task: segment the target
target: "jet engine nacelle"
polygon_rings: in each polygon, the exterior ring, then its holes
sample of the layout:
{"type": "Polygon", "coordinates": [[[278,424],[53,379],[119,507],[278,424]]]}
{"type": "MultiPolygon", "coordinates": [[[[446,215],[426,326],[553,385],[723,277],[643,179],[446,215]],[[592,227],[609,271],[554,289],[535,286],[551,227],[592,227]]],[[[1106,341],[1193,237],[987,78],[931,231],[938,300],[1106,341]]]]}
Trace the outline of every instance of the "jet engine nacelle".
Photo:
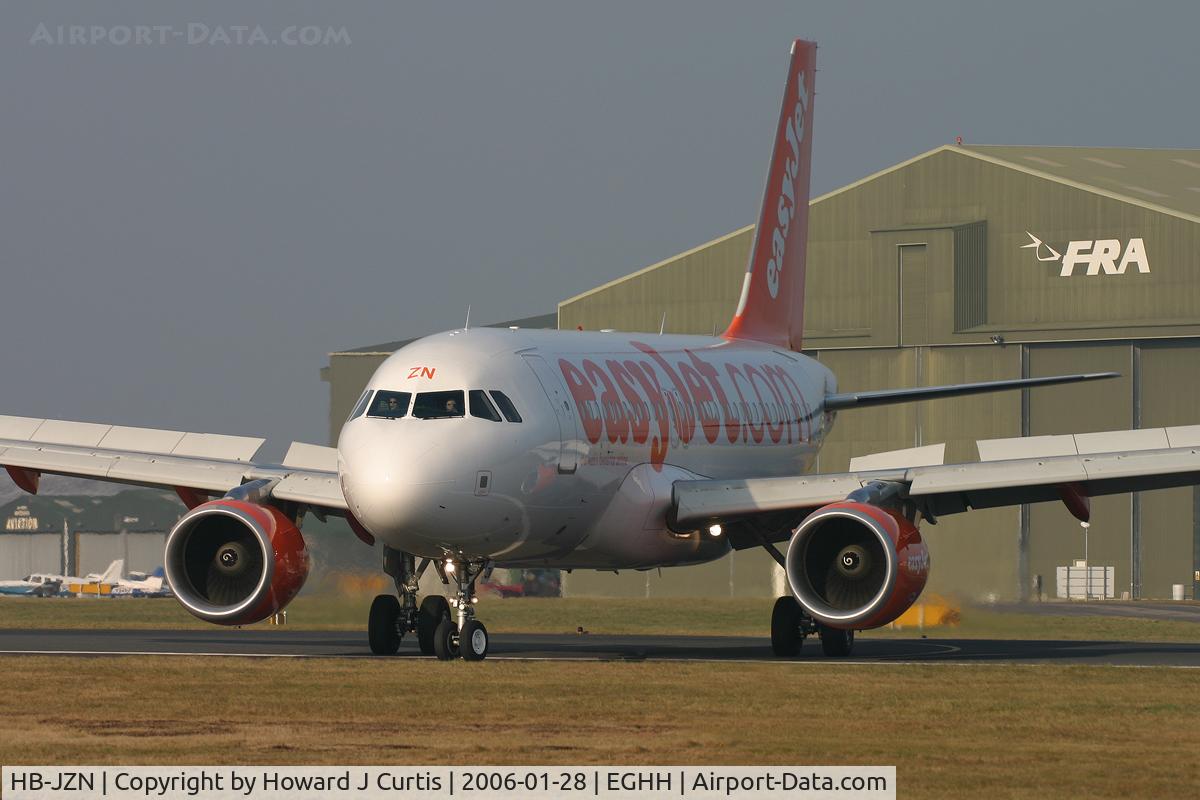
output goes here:
{"type": "Polygon", "coordinates": [[[786,572],[793,594],[804,609],[817,621],[831,627],[843,629],[866,629],[882,626],[896,619],[915,602],[925,585],[929,567],[928,551],[916,527],[899,513],[873,505],[847,501],[828,505],[809,515],[793,534],[786,556],[786,572]]]}
{"type": "Polygon", "coordinates": [[[310,560],[302,535],[291,519],[273,507],[227,498],[208,502],[198,506],[181,518],[167,537],[164,561],[166,577],[176,597],[195,616],[208,622],[226,625],[242,625],[257,622],[279,611],[296,596],[308,575],[310,560]]]}

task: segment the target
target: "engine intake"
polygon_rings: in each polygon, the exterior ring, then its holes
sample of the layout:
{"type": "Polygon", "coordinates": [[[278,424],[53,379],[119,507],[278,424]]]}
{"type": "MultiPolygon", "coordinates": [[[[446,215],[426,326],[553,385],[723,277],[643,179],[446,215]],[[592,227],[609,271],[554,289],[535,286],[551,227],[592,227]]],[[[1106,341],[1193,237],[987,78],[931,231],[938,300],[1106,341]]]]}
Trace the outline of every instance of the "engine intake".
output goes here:
{"type": "Polygon", "coordinates": [[[166,578],[177,598],[192,614],[205,621],[228,625],[242,625],[257,622],[279,611],[298,593],[308,575],[310,560],[302,535],[293,522],[276,508],[233,499],[219,499],[198,506],[183,517],[168,534],[164,562],[166,578]]]}
{"type": "Polygon", "coordinates": [[[917,528],[899,513],[866,503],[842,502],[828,505],[808,516],[793,534],[786,556],[786,572],[793,594],[801,605],[819,622],[832,627],[847,629],[877,628],[894,620],[915,602],[925,585],[929,564],[928,552],[917,528]]]}

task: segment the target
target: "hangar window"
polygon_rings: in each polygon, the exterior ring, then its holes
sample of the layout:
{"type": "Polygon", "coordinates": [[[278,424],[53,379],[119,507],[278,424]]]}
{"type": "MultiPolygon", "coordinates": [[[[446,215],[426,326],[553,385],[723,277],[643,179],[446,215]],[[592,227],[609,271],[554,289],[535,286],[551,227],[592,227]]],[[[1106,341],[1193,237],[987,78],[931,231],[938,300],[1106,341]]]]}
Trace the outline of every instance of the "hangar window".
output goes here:
{"type": "Polygon", "coordinates": [[[380,390],[376,394],[370,405],[369,417],[393,419],[405,416],[412,394],[407,392],[385,391],[380,390]]]}
{"type": "Polygon", "coordinates": [[[460,390],[421,393],[417,394],[413,406],[412,415],[417,418],[426,419],[459,418],[464,416],[464,392],[460,390]]]}
{"type": "Polygon", "coordinates": [[[501,417],[483,390],[469,390],[470,412],[471,416],[497,422],[501,422],[501,417]]]}
{"type": "Polygon", "coordinates": [[[493,389],[489,392],[507,421],[517,423],[523,422],[522,419],[515,406],[506,394],[498,390],[493,389]]]}
{"type": "Polygon", "coordinates": [[[362,415],[368,406],[372,391],[373,390],[367,389],[362,395],[354,407],[347,419],[347,421],[354,419],[362,415]]]}

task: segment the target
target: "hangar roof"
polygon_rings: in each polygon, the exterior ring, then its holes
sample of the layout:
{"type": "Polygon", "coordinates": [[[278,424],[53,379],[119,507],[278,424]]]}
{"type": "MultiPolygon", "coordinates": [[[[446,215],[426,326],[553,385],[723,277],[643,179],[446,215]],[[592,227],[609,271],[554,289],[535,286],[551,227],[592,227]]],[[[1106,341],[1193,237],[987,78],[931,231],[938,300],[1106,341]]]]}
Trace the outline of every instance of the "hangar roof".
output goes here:
{"type": "Polygon", "coordinates": [[[171,492],[139,488],[126,490],[111,496],[22,496],[0,505],[0,533],[12,533],[61,532],[63,520],[67,519],[71,530],[102,533],[124,530],[131,532],[164,532],[170,529],[186,511],[176,496],[171,492]]]}
{"type": "Polygon", "coordinates": [[[970,145],[947,145],[931,150],[814,199],[814,203],[858,186],[935,154],[948,151],[981,159],[1029,174],[1200,223],[1200,149],[1155,149],[1108,147],[970,145]]]}
{"type": "MultiPolygon", "coordinates": [[[[950,152],[971,157],[1194,222],[1200,222],[1200,149],[1156,149],[1112,147],[970,145],[942,145],[810,200],[815,204],[942,152],[950,152]]],[[[643,275],[752,230],[751,224],[636,271],[580,293],[559,303],[561,307],[643,275]]]]}

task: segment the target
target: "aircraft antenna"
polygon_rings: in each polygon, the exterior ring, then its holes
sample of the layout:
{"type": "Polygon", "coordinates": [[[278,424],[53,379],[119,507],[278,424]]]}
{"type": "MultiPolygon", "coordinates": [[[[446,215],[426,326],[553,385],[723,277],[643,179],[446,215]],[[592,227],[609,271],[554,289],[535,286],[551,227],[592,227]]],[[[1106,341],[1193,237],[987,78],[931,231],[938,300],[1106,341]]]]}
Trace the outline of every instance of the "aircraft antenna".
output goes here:
{"type": "Polygon", "coordinates": [[[667,314],[664,310],[660,324],[660,328],[659,335],[663,335],[665,330],[665,325],[667,314]]]}
{"type": "Polygon", "coordinates": [[[466,314],[466,319],[464,323],[464,330],[470,329],[469,328],[471,306],[469,303],[466,314]]]}

